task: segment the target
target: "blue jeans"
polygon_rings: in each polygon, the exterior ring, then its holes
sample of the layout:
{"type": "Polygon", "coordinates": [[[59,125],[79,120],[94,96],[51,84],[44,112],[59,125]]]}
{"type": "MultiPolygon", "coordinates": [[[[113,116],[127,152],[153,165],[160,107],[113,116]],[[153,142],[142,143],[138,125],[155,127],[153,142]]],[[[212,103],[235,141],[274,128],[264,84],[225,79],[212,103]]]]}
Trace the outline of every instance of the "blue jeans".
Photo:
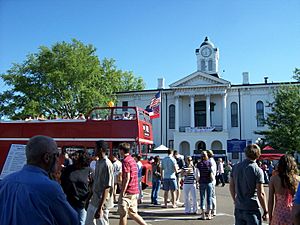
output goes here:
{"type": "Polygon", "coordinates": [[[247,210],[235,209],[234,216],[235,214],[235,225],[262,225],[262,217],[261,213],[259,209],[255,210],[247,210]]]}
{"type": "Polygon", "coordinates": [[[210,183],[200,183],[200,206],[203,211],[206,207],[205,206],[205,196],[207,200],[207,209],[210,210],[213,208],[212,205],[212,192],[213,186],[212,182],[210,183]]]}
{"type": "Polygon", "coordinates": [[[86,218],[87,214],[87,211],[83,208],[78,208],[74,207],[74,210],[78,213],[78,217],[80,224],[81,225],[85,225],[86,218]]]}
{"type": "Polygon", "coordinates": [[[160,188],[161,184],[161,180],[159,179],[152,179],[152,187],[151,198],[151,202],[154,204],[158,204],[157,197],[158,199],[158,195],[160,188]]]}

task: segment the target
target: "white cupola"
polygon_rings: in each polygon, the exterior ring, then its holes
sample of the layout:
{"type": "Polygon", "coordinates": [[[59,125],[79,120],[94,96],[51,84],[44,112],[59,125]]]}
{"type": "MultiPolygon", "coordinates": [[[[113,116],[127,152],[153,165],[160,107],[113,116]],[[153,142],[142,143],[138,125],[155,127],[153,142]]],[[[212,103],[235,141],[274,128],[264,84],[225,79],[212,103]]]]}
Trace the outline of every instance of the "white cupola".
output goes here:
{"type": "Polygon", "coordinates": [[[213,43],[210,42],[207,36],[204,41],[196,51],[197,61],[197,70],[206,73],[211,74],[211,75],[219,77],[218,75],[219,59],[219,53],[218,49],[214,47],[213,43]]]}

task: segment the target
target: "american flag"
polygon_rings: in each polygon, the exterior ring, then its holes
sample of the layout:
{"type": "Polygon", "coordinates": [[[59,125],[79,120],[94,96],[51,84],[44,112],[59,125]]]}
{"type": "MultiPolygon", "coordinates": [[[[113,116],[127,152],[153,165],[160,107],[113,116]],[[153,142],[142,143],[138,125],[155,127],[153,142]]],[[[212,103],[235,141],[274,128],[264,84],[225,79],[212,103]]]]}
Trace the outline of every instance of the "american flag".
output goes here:
{"type": "Polygon", "coordinates": [[[150,104],[150,108],[152,108],[156,106],[161,102],[161,98],[160,91],[159,92],[155,94],[155,95],[151,100],[150,104]]]}

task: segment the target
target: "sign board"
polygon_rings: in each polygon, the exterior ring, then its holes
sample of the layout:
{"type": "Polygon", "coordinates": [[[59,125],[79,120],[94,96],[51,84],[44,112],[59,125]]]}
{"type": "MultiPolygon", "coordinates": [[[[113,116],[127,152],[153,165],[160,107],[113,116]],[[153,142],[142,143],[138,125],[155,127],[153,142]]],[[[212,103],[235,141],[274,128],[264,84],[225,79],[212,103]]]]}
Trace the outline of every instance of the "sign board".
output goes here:
{"type": "Polygon", "coordinates": [[[242,140],[234,139],[232,140],[227,140],[227,152],[243,152],[246,147],[246,140],[242,140]]]}
{"type": "Polygon", "coordinates": [[[14,172],[18,171],[22,169],[26,162],[26,160],[25,149],[26,145],[16,144],[12,144],[8,153],[3,169],[0,176],[0,180],[4,178],[6,176],[14,172]]]}

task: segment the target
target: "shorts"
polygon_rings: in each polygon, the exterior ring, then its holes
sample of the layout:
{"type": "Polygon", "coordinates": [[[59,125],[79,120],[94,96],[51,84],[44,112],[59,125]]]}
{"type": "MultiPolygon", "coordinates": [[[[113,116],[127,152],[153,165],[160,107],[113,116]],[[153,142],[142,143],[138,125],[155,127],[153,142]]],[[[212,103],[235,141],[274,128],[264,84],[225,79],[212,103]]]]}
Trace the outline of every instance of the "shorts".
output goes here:
{"type": "Polygon", "coordinates": [[[178,179],[163,179],[163,183],[162,181],[163,187],[161,188],[165,191],[174,191],[178,189],[177,182],[176,180],[178,179]]]}
{"type": "Polygon", "coordinates": [[[138,194],[129,194],[125,193],[125,195],[119,197],[118,207],[118,211],[120,215],[120,217],[127,217],[129,213],[130,214],[137,214],[138,212],[137,202],[137,198],[138,194]]]}
{"type": "Polygon", "coordinates": [[[262,225],[262,217],[261,213],[259,209],[255,210],[247,210],[235,209],[234,216],[235,214],[235,225],[262,225]]]}

